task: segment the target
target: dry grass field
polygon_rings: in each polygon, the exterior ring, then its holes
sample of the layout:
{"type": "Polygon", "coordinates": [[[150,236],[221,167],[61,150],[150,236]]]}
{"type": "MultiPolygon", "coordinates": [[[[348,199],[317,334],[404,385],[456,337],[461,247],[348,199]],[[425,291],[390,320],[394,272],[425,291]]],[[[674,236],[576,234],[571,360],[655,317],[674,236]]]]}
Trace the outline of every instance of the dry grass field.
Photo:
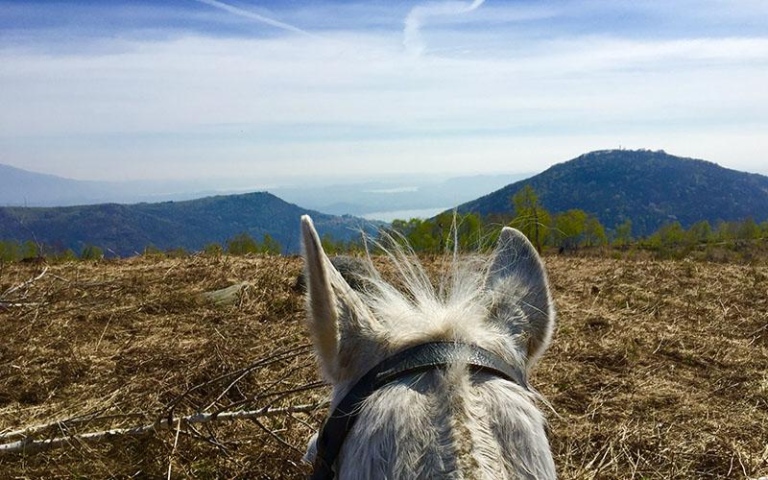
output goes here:
{"type": "MultiPolygon", "coordinates": [[[[309,469],[300,461],[306,441],[323,419],[326,388],[318,382],[303,323],[303,299],[293,286],[302,264],[297,257],[194,257],[175,259],[141,257],[109,262],[44,265],[6,264],[0,268],[0,478],[301,478],[309,469]],[[217,305],[201,294],[248,281],[234,305],[217,305]]],[[[561,479],[755,478],[768,475],[768,264],[740,265],[674,260],[663,261],[550,256],[546,258],[559,315],[557,335],[531,381],[552,405],[542,405],[550,421],[550,439],[561,479]]]]}

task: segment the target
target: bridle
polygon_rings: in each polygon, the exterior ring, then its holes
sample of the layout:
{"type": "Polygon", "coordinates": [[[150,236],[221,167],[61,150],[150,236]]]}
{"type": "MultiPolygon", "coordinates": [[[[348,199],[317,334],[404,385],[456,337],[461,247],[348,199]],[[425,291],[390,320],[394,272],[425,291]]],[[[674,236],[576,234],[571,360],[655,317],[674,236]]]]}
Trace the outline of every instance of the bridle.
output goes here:
{"type": "Polygon", "coordinates": [[[472,370],[485,372],[513,382],[528,390],[525,373],[512,367],[497,355],[476,345],[452,342],[431,342],[408,348],[387,358],[371,369],[360,379],[335,408],[324,424],[318,436],[314,470],[309,480],[329,480],[334,478],[333,465],[340,451],[346,436],[356,422],[362,402],[376,390],[405,376],[443,367],[458,362],[465,364],[472,370]]]}
{"type": "Polygon", "coordinates": [[[346,436],[356,422],[362,402],[378,389],[405,376],[445,367],[453,363],[464,363],[473,371],[485,372],[513,382],[528,390],[525,372],[514,368],[497,355],[476,345],[452,342],[431,342],[408,348],[387,358],[368,371],[353,387],[335,408],[322,427],[317,440],[317,452],[314,463],[314,470],[309,480],[330,480],[334,478],[333,466],[341,449],[346,436]]]}

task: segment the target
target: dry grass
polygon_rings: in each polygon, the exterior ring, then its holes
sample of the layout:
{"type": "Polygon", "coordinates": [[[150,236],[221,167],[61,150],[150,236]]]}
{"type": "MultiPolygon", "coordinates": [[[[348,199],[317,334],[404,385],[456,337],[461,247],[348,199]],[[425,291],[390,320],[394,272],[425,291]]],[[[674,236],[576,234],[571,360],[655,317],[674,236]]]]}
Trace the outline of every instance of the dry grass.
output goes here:
{"type": "MultiPolygon", "coordinates": [[[[302,265],[298,259],[274,257],[230,258],[191,257],[186,259],[138,258],[116,262],[53,264],[39,280],[23,284],[41,274],[41,265],[4,265],[0,271],[0,443],[70,437],[61,448],[37,451],[31,442],[25,452],[0,454],[0,478],[167,478],[213,478],[299,478],[308,471],[300,461],[305,442],[323,418],[325,389],[319,386],[302,321],[303,298],[291,288],[302,265]],[[245,281],[251,282],[235,306],[221,307],[204,300],[200,294],[245,281]],[[177,419],[200,412],[228,414],[239,410],[254,413],[248,419],[191,424],[177,419]],[[158,428],[142,435],[116,435],[91,442],[76,435],[155,424],[158,428]],[[263,409],[310,405],[295,412],[280,410],[268,415],[263,409]]],[[[561,478],[753,478],[768,474],[768,267],[693,262],[548,257],[547,262],[559,312],[559,329],[532,382],[551,401],[551,440],[561,478]]]]}

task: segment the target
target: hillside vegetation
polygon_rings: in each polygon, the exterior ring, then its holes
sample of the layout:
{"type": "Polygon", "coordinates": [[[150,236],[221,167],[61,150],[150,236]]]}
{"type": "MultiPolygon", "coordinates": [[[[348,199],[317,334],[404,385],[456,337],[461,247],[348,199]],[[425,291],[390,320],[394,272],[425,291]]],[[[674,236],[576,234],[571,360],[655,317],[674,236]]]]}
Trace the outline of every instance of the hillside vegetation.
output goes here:
{"type": "Polygon", "coordinates": [[[726,169],[711,162],[674,156],[661,151],[637,150],[606,150],[588,153],[566,162],[558,164],[535,176],[509,185],[474,201],[463,204],[457,209],[462,213],[476,212],[482,216],[507,213],[512,209],[511,198],[525,186],[530,186],[538,193],[542,206],[551,212],[564,212],[571,209],[580,209],[595,217],[609,230],[615,229],[627,220],[631,221],[636,236],[648,236],[665,224],[678,221],[685,229],[700,221],[708,221],[712,226],[722,221],[741,221],[750,218],[759,223],[768,219],[768,177],[726,169]]]}
{"type": "MultiPolygon", "coordinates": [[[[58,263],[50,266],[8,263],[0,267],[0,407],[0,476],[7,478],[300,478],[308,471],[301,458],[306,442],[324,418],[327,389],[319,383],[303,321],[303,297],[293,286],[302,264],[299,258],[260,255],[244,257],[198,255],[181,258],[142,256],[116,261],[58,263]],[[215,304],[202,294],[234,286],[240,292],[232,304],[215,304]],[[199,413],[220,415],[218,421],[204,421],[199,413]],[[57,442],[55,449],[43,449],[45,440],[57,442]]],[[[764,259],[743,265],[673,260],[612,259],[554,255],[545,257],[559,317],[555,339],[530,382],[553,406],[540,405],[550,422],[550,439],[561,479],[678,479],[753,478],[768,475],[768,265],[764,259]]],[[[445,266],[443,257],[425,257],[430,272],[445,266]]]]}
{"type": "MultiPolygon", "coordinates": [[[[567,250],[582,246],[590,247],[617,244],[625,248],[633,243],[656,250],[670,245],[677,251],[683,242],[687,249],[705,244],[764,238],[768,227],[768,177],[725,169],[709,162],[675,157],[662,152],[613,150],[589,153],[553,167],[529,179],[513,184],[457,208],[463,232],[462,245],[488,245],[503,224],[512,224],[524,231],[539,248],[546,246],[567,250]]],[[[339,251],[360,248],[360,230],[371,231],[383,224],[346,216],[324,215],[286,202],[271,194],[262,192],[239,195],[214,196],[190,201],[131,204],[109,204],[51,208],[0,207],[0,260],[42,256],[53,258],[125,257],[149,251],[199,252],[210,248],[223,250],[226,243],[243,236],[270,246],[264,250],[299,253],[295,224],[302,214],[311,213],[325,241],[339,251]]],[[[453,211],[431,219],[395,220],[391,227],[406,236],[419,251],[442,251],[452,222],[453,211]]],[[[343,195],[343,190],[327,196],[343,195]]]]}
{"type": "Polygon", "coordinates": [[[22,242],[31,241],[44,246],[48,252],[62,252],[70,250],[78,254],[87,246],[97,246],[108,256],[126,257],[140,253],[149,247],[163,251],[177,249],[200,252],[209,243],[222,243],[238,234],[245,233],[259,241],[266,235],[273,237],[287,253],[298,253],[297,224],[299,216],[309,213],[315,218],[321,232],[342,240],[358,235],[362,226],[362,221],[353,217],[338,217],[310,211],[284,201],[268,193],[259,192],[246,194],[209,197],[190,201],[135,204],[131,205],[115,204],[90,205],[73,207],[43,208],[0,207],[0,240],[22,242]]]}

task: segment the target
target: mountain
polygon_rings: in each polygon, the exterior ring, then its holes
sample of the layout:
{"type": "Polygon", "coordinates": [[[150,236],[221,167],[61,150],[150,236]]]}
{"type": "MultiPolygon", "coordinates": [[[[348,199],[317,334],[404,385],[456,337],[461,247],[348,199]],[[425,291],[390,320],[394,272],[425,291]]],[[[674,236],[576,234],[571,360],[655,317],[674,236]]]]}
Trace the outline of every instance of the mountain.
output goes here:
{"type": "MultiPolygon", "coordinates": [[[[6,165],[0,164],[0,206],[52,207],[57,206],[90,205],[109,203],[132,203],[188,200],[222,193],[198,181],[116,181],[112,182],[76,180],[58,176],[29,171],[6,165]]],[[[258,189],[247,189],[251,191],[258,189]]]]}
{"type": "Polygon", "coordinates": [[[430,209],[435,212],[472,199],[530,175],[497,174],[450,177],[443,175],[393,175],[371,179],[337,177],[325,178],[295,176],[283,178],[249,177],[245,175],[234,178],[113,181],[84,181],[28,171],[0,164],[0,206],[50,207],[112,203],[129,203],[175,201],[184,201],[208,196],[238,194],[255,191],[267,191],[289,202],[310,209],[336,215],[353,215],[376,219],[387,218],[402,211],[430,209]]]}
{"type": "Polygon", "coordinates": [[[151,245],[163,250],[180,247],[193,251],[201,250],[206,244],[217,242],[223,245],[227,239],[245,231],[259,242],[268,233],[281,244],[285,253],[296,253],[300,249],[298,230],[300,215],[311,214],[320,234],[328,234],[337,239],[348,239],[358,235],[365,221],[349,216],[337,217],[308,210],[286,202],[271,194],[262,192],[238,195],[218,196],[179,202],[145,203],[129,205],[111,204],[46,208],[18,207],[0,207],[0,240],[31,241],[61,250],[69,248],[78,253],[87,245],[96,245],[112,256],[131,256],[151,245]]]}
{"type": "Polygon", "coordinates": [[[97,182],[78,181],[52,175],[31,172],[6,165],[0,164],[0,205],[37,206],[53,205],[57,204],[64,205],[90,203],[90,200],[109,192],[110,185],[97,182]]]}
{"type": "Polygon", "coordinates": [[[758,222],[768,220],[768,177],[727,169],[708,161],[678,157],[660,151],[638,150],[605,150],[588,153],[566,162],[555,165],[543,172],[526,180],[510,184],[492,193],[459,206],[458,210],[463,213],[474,212],[484,215],[512,212],[511,198],[526,184],[531,184],[544,208],[553,213],[574,209],[580,209],[596,216],[610,230],[628,219],[632,222],[632,233],[637,236],[649,235],[666,222],[678,221],[686,228],[700,220],[708,220],[713,226],[719,221],[735,221],[751,218],[758,222]]]}

